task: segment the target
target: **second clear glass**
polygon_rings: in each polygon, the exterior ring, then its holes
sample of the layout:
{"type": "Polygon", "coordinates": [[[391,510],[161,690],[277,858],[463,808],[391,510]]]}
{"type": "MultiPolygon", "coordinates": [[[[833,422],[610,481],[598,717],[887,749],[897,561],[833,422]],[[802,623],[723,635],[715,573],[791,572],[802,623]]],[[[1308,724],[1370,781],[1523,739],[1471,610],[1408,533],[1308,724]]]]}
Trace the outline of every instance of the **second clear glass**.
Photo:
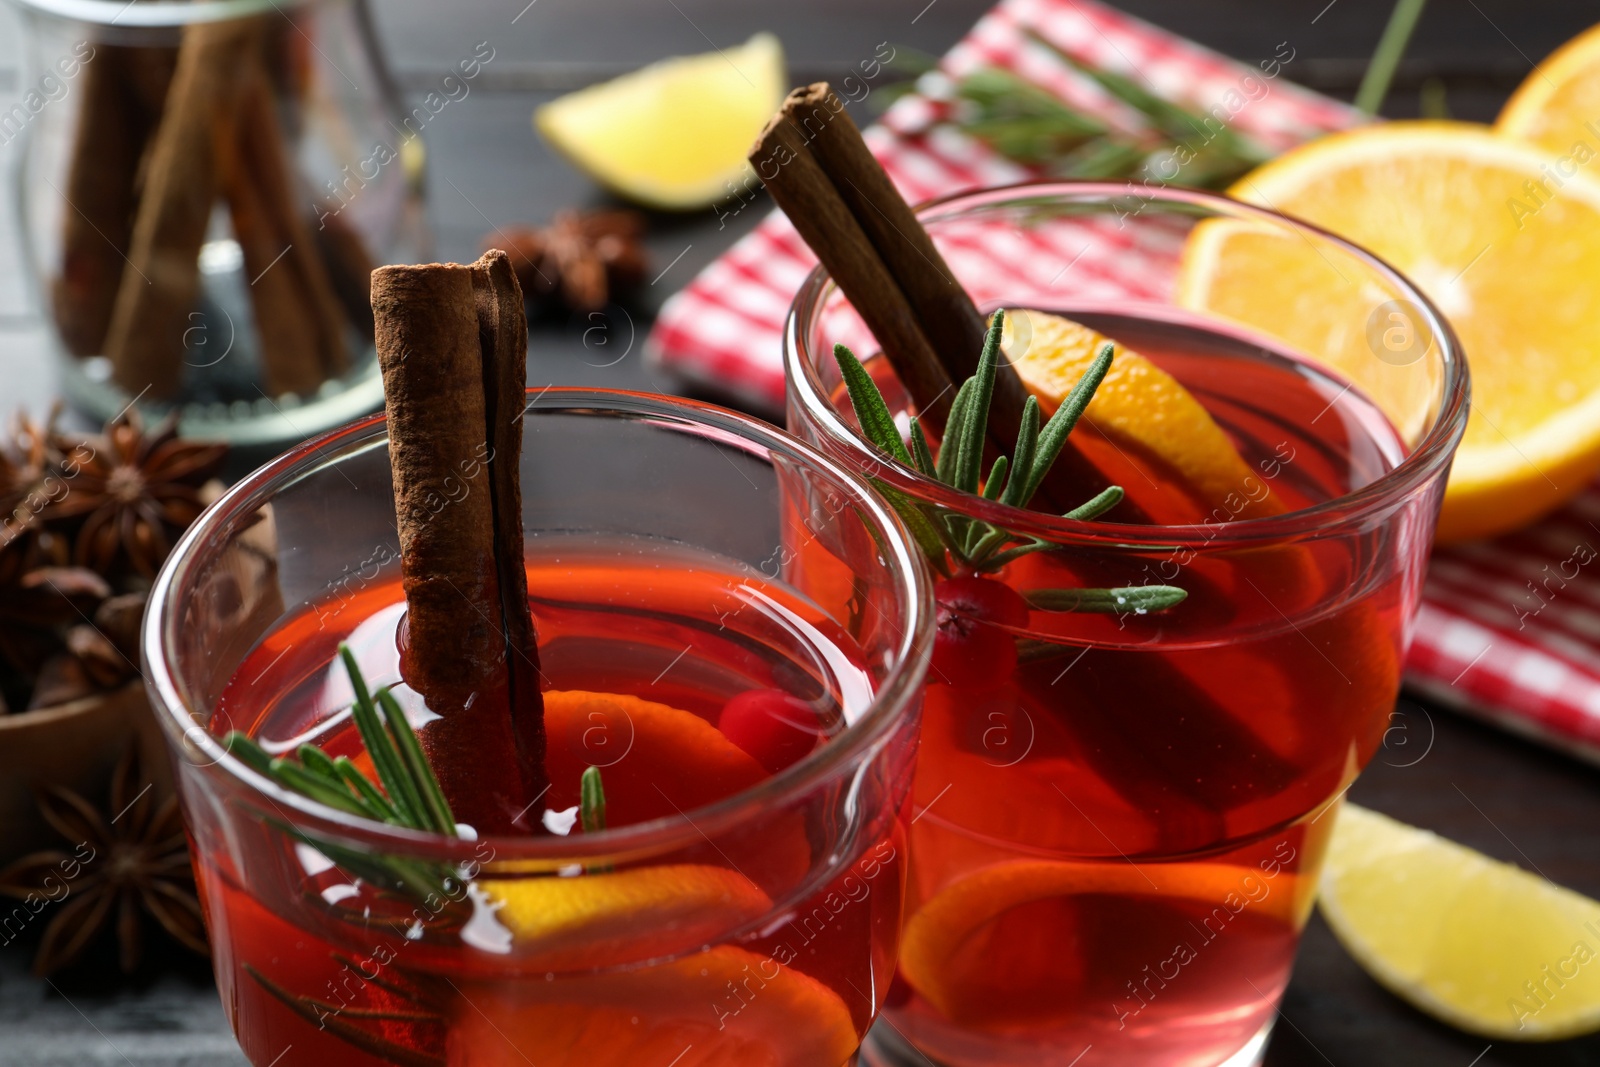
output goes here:
{"type": "Polygon", "coordinates": [[[953,556],[951,576],[981,583],[1021,613],[1001,624],[957,600],[941,603],[915,792],[911,877],[897,988],[866,1054],[879,1064],[1242,1067],[1259,1059],[1283,994],[1342,793],[1380,744],[1396,695],[1442,490],[1466,418],[1467,376],[1454,335],[1424,294],[1364,250],[1292,220],[1196,190],[1085,183],[1040,183],[959,195],[924,206],[919,217],[982,312],[1009,309],[1013,361],[1053,342],[1038,311],[1054,312],[1106,334],[1177,380],[1227,434],[1220,460],[1204,461],[1196,422],[1171,392],[1132,397],[1121,418],[1170,421],[1178,437],[1164,455],[1147,454],[1089,410],[1072,440],[1101,471],[1112,470],[1148,522],[1076,521],[963,495],[888,458],[861,440],[831,349],[835,341],[852,345],[880,384],[903,430],[913,409],[852,308],[820,269],[808,278],[793,304],[785,341],[790,429],[894,491],[936,523],[980,521],[1009,534],[1004,545],[1048,547],[972,577],[973,568],[953,556]],[[1087,614],[1050,610],[1053,589],[1179,585],[1189,596],[1170,611],[1087,614]],[[1247,280],[1269,263],[1295,265],[1301,297],[1290,306],[1254,304],[1247,280]],[[944,641],[971,654],[941,667],[944,641]]]}

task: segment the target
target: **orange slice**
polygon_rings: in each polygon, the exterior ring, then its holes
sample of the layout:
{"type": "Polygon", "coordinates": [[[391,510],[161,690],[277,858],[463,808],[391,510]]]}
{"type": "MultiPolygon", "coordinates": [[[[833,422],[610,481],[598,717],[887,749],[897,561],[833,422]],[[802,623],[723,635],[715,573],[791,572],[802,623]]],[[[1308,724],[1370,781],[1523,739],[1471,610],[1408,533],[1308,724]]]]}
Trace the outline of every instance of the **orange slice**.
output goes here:
{"type": "MultiPolygon", "coordinates": [[[[1207,510],[1228,505],[1234,518],[1279,514],[1283,509],[1268,489],[1265,498],[1252,500],[1248,494],[1265,484],[1202,405],[1177,380],[1144,357],[1117,344],[1113,363],[1086,411],[1083,424],[1122,448],[1132,450],[1173,472],[1207,510]]],[[[1020,309],[1008,312],[1002,342],[1011,363],[1047,417],[1056,410],[1110,338],[1070,320],[1043,312],[1020,309]]]]}
{"type": "Polygon", "coordinates": [[[446,1062],[453,1067],[587,1067],[598,1064],[656,1065],[660,1067],[832,1067],[851,1061],[859,1041],[848,1007],[833,990],[780,960],[727,945],[662,964],[626,972],[513,983],[463,984],[446,1041],[446,1062]]]}
{"type": "Polygon", "coordinates": [[[1588,167],[1600,152],[1600,132],[1590,124],[1600,125],[1600,24],[1568,41],[1530,73],[1507,102],[1495,123],[1495,133],[1532,142],[1561,160],[1564,156],[1563,170],[1573,166],[1588,167]]]}
{"type": "Polygon", "coordinates": [[[559,971],[651,959],[704,946],[767,912],[773,904],[767,894],[736,871],[701,865],[672,865],[569,877],[535,877],[523,879],[482,879],[478,883],[496,904],[495,917],[513,934],[514,952],[546,970],[559,971]]]}
{"type": "MultiPolygon", "coordinates": [[[[1281,156],[1246,176],[1229,193],[1244,200],[1308,220],[1369,249],[1399,269],[1434,300],[1459,334],[1471,368],[1473,411],[1450,476],[1437,534],[1442,542],[1490,536],[1528,524],[1577,493],[1600,471],[1600,291],[1590,281],[1600,275],[1600,181],[1577,168],[1556,185],[1545,153],[1475,125],[1451,122],[1390,122],[1325,137],[1281,156]]],[[[1184,306],[1244,324],[1328,365],[1368,393],[1409,441],[1415,441],[1437,383],[1423,340],[1392,306],[1395,295],[1301,234],[1273,232],[1236,220],[1210,220],[1196,228],[1185,248],[1176,299],[1184,306]],[[1408,337],[1424,348],[1413,355],[1408,337]]]]}
{"type": "Polygon", "coordinates": [[[1185,898],[1220,905],[1232,895],[1242,902],[1252,885],[1268,885],[1268,891],[1249,907],[1256,912],[1298,924],[1303,921],[1312,903],[1312,884],[1285,870],[1267,883],[1254,868],[1217,863],[1196,863],[1177,865],[1016,860],[985,867],[945,886],[911,915],[903,930],[899,970],[909,983],[947,1017],[956,1022],[980,1022],[998,1008],[984,993],[994,978],[992,963],[981,958],[985,931],[1014,910],[1037,902],[1088,895],[1185,898]]]}
{"type": "Polygon", "coordinates": [[[764,768],[709,723],[695,714],[630,695],[576,691],[551,691],[544,694],[548,749],[546,764],[552,784],[545,806],[558,810],[578,803],[580,776],[588,766],[601,766],[605,784],[610,824],[623,825],[690,811],[741,792],[768,777],[764,768]]]}

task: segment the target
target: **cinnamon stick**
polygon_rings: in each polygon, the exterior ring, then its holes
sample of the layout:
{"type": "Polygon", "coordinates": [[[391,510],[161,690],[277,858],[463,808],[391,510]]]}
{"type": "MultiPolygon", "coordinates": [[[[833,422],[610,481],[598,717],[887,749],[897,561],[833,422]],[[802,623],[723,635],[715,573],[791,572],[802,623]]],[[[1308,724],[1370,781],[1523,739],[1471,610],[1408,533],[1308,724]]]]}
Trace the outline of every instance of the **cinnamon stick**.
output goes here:
{"type": "Polygon", "coordinates": [[[521,292],[505,253],[493,249],[473,265],[386,266],[373,271],[371,294],[377,350],[385,388],[407,615],[406,679],[441,716],[422,731],[447,797],[460,816],[481,830],[502,831],[545,789],[543,715],[536,640],[526,591],[519,482],[527,331],[521,292]],[[496,776],[490,754],[515,751],[516,774],[496,776]]]}
{"type": "MultiPolygon", "coordinates": [[[[840,99],[822,82],[793,90],[759,139],[749,158],[764,184],[870,327],[920,413],[941,431],[953,393],[949,383],[961,383],[975,373],[984,335],[985,321],[910,208],[871,153],[840,99]],[[910,309],[911,329],[901,325],[901,308],[910,309]],[[887,316],[868,310],[882,301],[889,309],[887,316]],[[874,319],[894,320],[886,333],[874,319]]],[[[1034,500],[1040,510],[1063,511],[1102,490],[1110,483],[1069,439],[1034,500]]],[[[1009,363],[1001,362],[988,418],[988,458],[1014,450],[1027,391],[1009,363]]],[[[1132,501],[1119,504],[1121,517],[1142,522],[1132,501]]]]}
{"type": "Polygon", "coordinates": [[[918,407],[942,426],[954,396],[951,377],[922,329],[914,309],[869,240],[860,223],[808,147],[803,133],[781,113],[765,130],[750,158],[776,201],[821,260],[879,342],[918,407]]]}
{"type": "Polygon", "coordinates": [[[228,177],[227,192],[236,237],[241,245],[259,334],[265,388],[270,394],[312,392],[327,378],[341,374],[350,361],[344,316],[333,290],[333,284],[295,190],[296,177],[288,159],[267,70],[258,54],[243,86],[232,126],[236,163],[228,177]]]}
{"type": "Polygon", "coordinates": [[[128,268],[123,271],[107,336],[106,353],[112,360],[114,379],[126,392],[166,397],[176,393],[181,379],[183,338],[199,287],[198,253],[210,219],[217,181],[217,138],[225,129],[243,87],[263,22],[254,19],[235,22],[202,23],[186,28],[160,126],[154,138],[132,236],[128,268]]]}
{"type": "Polygon", "coordinates": [[[137,49],[102,43],[83,73],[83,99],[67,169],[60,274],[51,284],[52,313],[66,349],[83,358],[102,353],[131,237],[135,203],[135,178],[154,124],[133,87],[133,75],[129,68],[137,49]]]}

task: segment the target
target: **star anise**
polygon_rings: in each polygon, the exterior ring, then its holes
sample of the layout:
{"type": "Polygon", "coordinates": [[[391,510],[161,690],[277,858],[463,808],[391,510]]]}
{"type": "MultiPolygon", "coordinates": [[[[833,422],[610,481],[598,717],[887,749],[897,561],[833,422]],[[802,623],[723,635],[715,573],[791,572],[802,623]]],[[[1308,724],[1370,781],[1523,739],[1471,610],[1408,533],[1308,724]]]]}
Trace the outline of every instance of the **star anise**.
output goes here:
{"type": "Polygon", "coordinates": [[[141,912],[156,921],[175,941],[202,955],[209,952],[176,796],[156,800],[154,788],[142,778],[136,743],[129,746],[112,775],[108,814],[98,811],[75,791],[53,786],[42,789],[37,799],[42,816],[68,843],[72,851],[43,851],[24,857],[0,873],[0,893],[24,901],[17,913],[40,914],[55,903],[34,963],[35,973],[49,976],[76,961],[106,928],[114,923],[120,945],[120,962],[123,972],[135,970],[142,955],[144,928],[141,912]]]}
{"type": "Polygon", "coordinates": [[[0,589],[10,585],[28,571],[39,566],[66,564],[68,545],[46,527],[43,514],[53,495],[64,491],[64,486],[52,479],[57,458],[51,424],[55,417],[41,425],[20,414],[16,418],[9,441],[0,441],[0,589]]]}
{"type": "Polygon", "coordinates": [[[68,567],[41,567],[31,570],[7,586],[0,586],[0,666],[9,666],[24,683],[32,683],[31,699],[26,690],[9,694],[16,706],[33,708],[53,705],[98,691],[88,678],[73,679],[71,668],[57,662],[62,646],[59,629],[93,618],[112,591],[104,579],[88,569],[68,567]]]}
{"type": "Polygon", "coordinates": [[[199,489],[221,467],[226,446],[178,439],[175,419],[169,419],[147,435],[136,412],[130,410],[109,423],[101,435],[80,439],[58,439],[67,492],[45,510],[46,521],[77,525],[72,560],[110,577],[127,571],[153,578],[171,548],[173,536],[192,522],[204,508],[199,489]]]}
{"type": "Polygon", "coordinates": [[[579,313],[599,311],[641,282],[647,271],[647,257],[642,241],[645,223],[642,214],[626,210],[600,210],[589,212],[567,210],[557,213],[546,228],[519,226],[497,231],[486,238],[485,245],[506,249],[527,299],[537,305],[555,299],[568,309],[579,313]]]}

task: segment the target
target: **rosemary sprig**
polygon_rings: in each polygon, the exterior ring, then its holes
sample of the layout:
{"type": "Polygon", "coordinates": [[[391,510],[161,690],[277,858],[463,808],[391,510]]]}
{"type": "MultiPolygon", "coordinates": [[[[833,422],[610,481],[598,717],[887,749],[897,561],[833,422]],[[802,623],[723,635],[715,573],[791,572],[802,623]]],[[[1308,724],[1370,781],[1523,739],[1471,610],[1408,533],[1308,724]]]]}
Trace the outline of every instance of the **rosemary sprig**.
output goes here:
{"type": "Polygon", "coordinates": [[[981,67],[953,83],[957,105],[947,122],[1009,159],[1055,176],[1088,179],[1150,179],[1208,188],[1223,188],[1270,158],[1272,153],[1256,140],[1209,116],[1157,95],[1120,73],[1086,64],[1030,29],[1026,35],[1142,117],[1144,124],[1133,130],[1118,130],[1096,116],[1079,111],[1050,92],[1007,70],[981,67]],[[1171,163],[1181,149],[1182,163],[1175,178],[1171,163]]]}
{"type": "MultiPolygon", "coordinates": [[[[290,790],[342,812],[382,823],[458,838],[459,834],[446,798],[401,707],[386,687],[372,695],[348,646],[341,644],[339,651],[355,695],[351,716],[377,771],[382,788],[368,779],[348,757],[333,758],[316,745],[301,744],[294,759],[272,756],[246,734],[235,730],[224,737],[223,746],[254,770],[290,790]]],[[[359,851],[324,841],[300,838],[358,876],[426,899],[432,896],[451,897],[450,888],[460,881],[449,866],[359,851]]]]}
{"type": "MultiPolygon", "coordinates": [[[[994,386],[999,367],[1005,312],[997,309],[991,320],[976,372],[959,388],[936,456],[918,419],[911,419],[908,449],[876,384],[849,347],[836,343],[834,354],[863,435],[881,451],[902,464],[953,488],[1016,508],[1027,507],[1113,363],[1115,346],[1107,343],[1044,426],[1036,398],[1028,397],[1022,414],[1017,444],[1011,456],[998,456],[987,478],[980,481],[981,462],[994,386]]],[[[929,562],[940,575],[992,572],[1025,555],[1058,547],[1047,540],[1019,537],[1008,530],[970,516],[917,502],[877,479],[873,484],[908,525],[929,562]]],[[[1186,598],[1185,590],[1164,584],[1106,589],[1056,589],[1031,591],[1027,596],[1033,607],[1047,611],[1141,614],[1171,608],[1186,598]]],[[[1064,515],[1079,520],[1099,517],[1120,502],[1125,492],[1113,485],[1064,515]]]]}
{"type": "Polygon", "coordinates": [[[580,784],[580,822],[584,833],[595,833],[606,829],[606,801],[599,767],[590,766],[582,774],[580,784]]]}

